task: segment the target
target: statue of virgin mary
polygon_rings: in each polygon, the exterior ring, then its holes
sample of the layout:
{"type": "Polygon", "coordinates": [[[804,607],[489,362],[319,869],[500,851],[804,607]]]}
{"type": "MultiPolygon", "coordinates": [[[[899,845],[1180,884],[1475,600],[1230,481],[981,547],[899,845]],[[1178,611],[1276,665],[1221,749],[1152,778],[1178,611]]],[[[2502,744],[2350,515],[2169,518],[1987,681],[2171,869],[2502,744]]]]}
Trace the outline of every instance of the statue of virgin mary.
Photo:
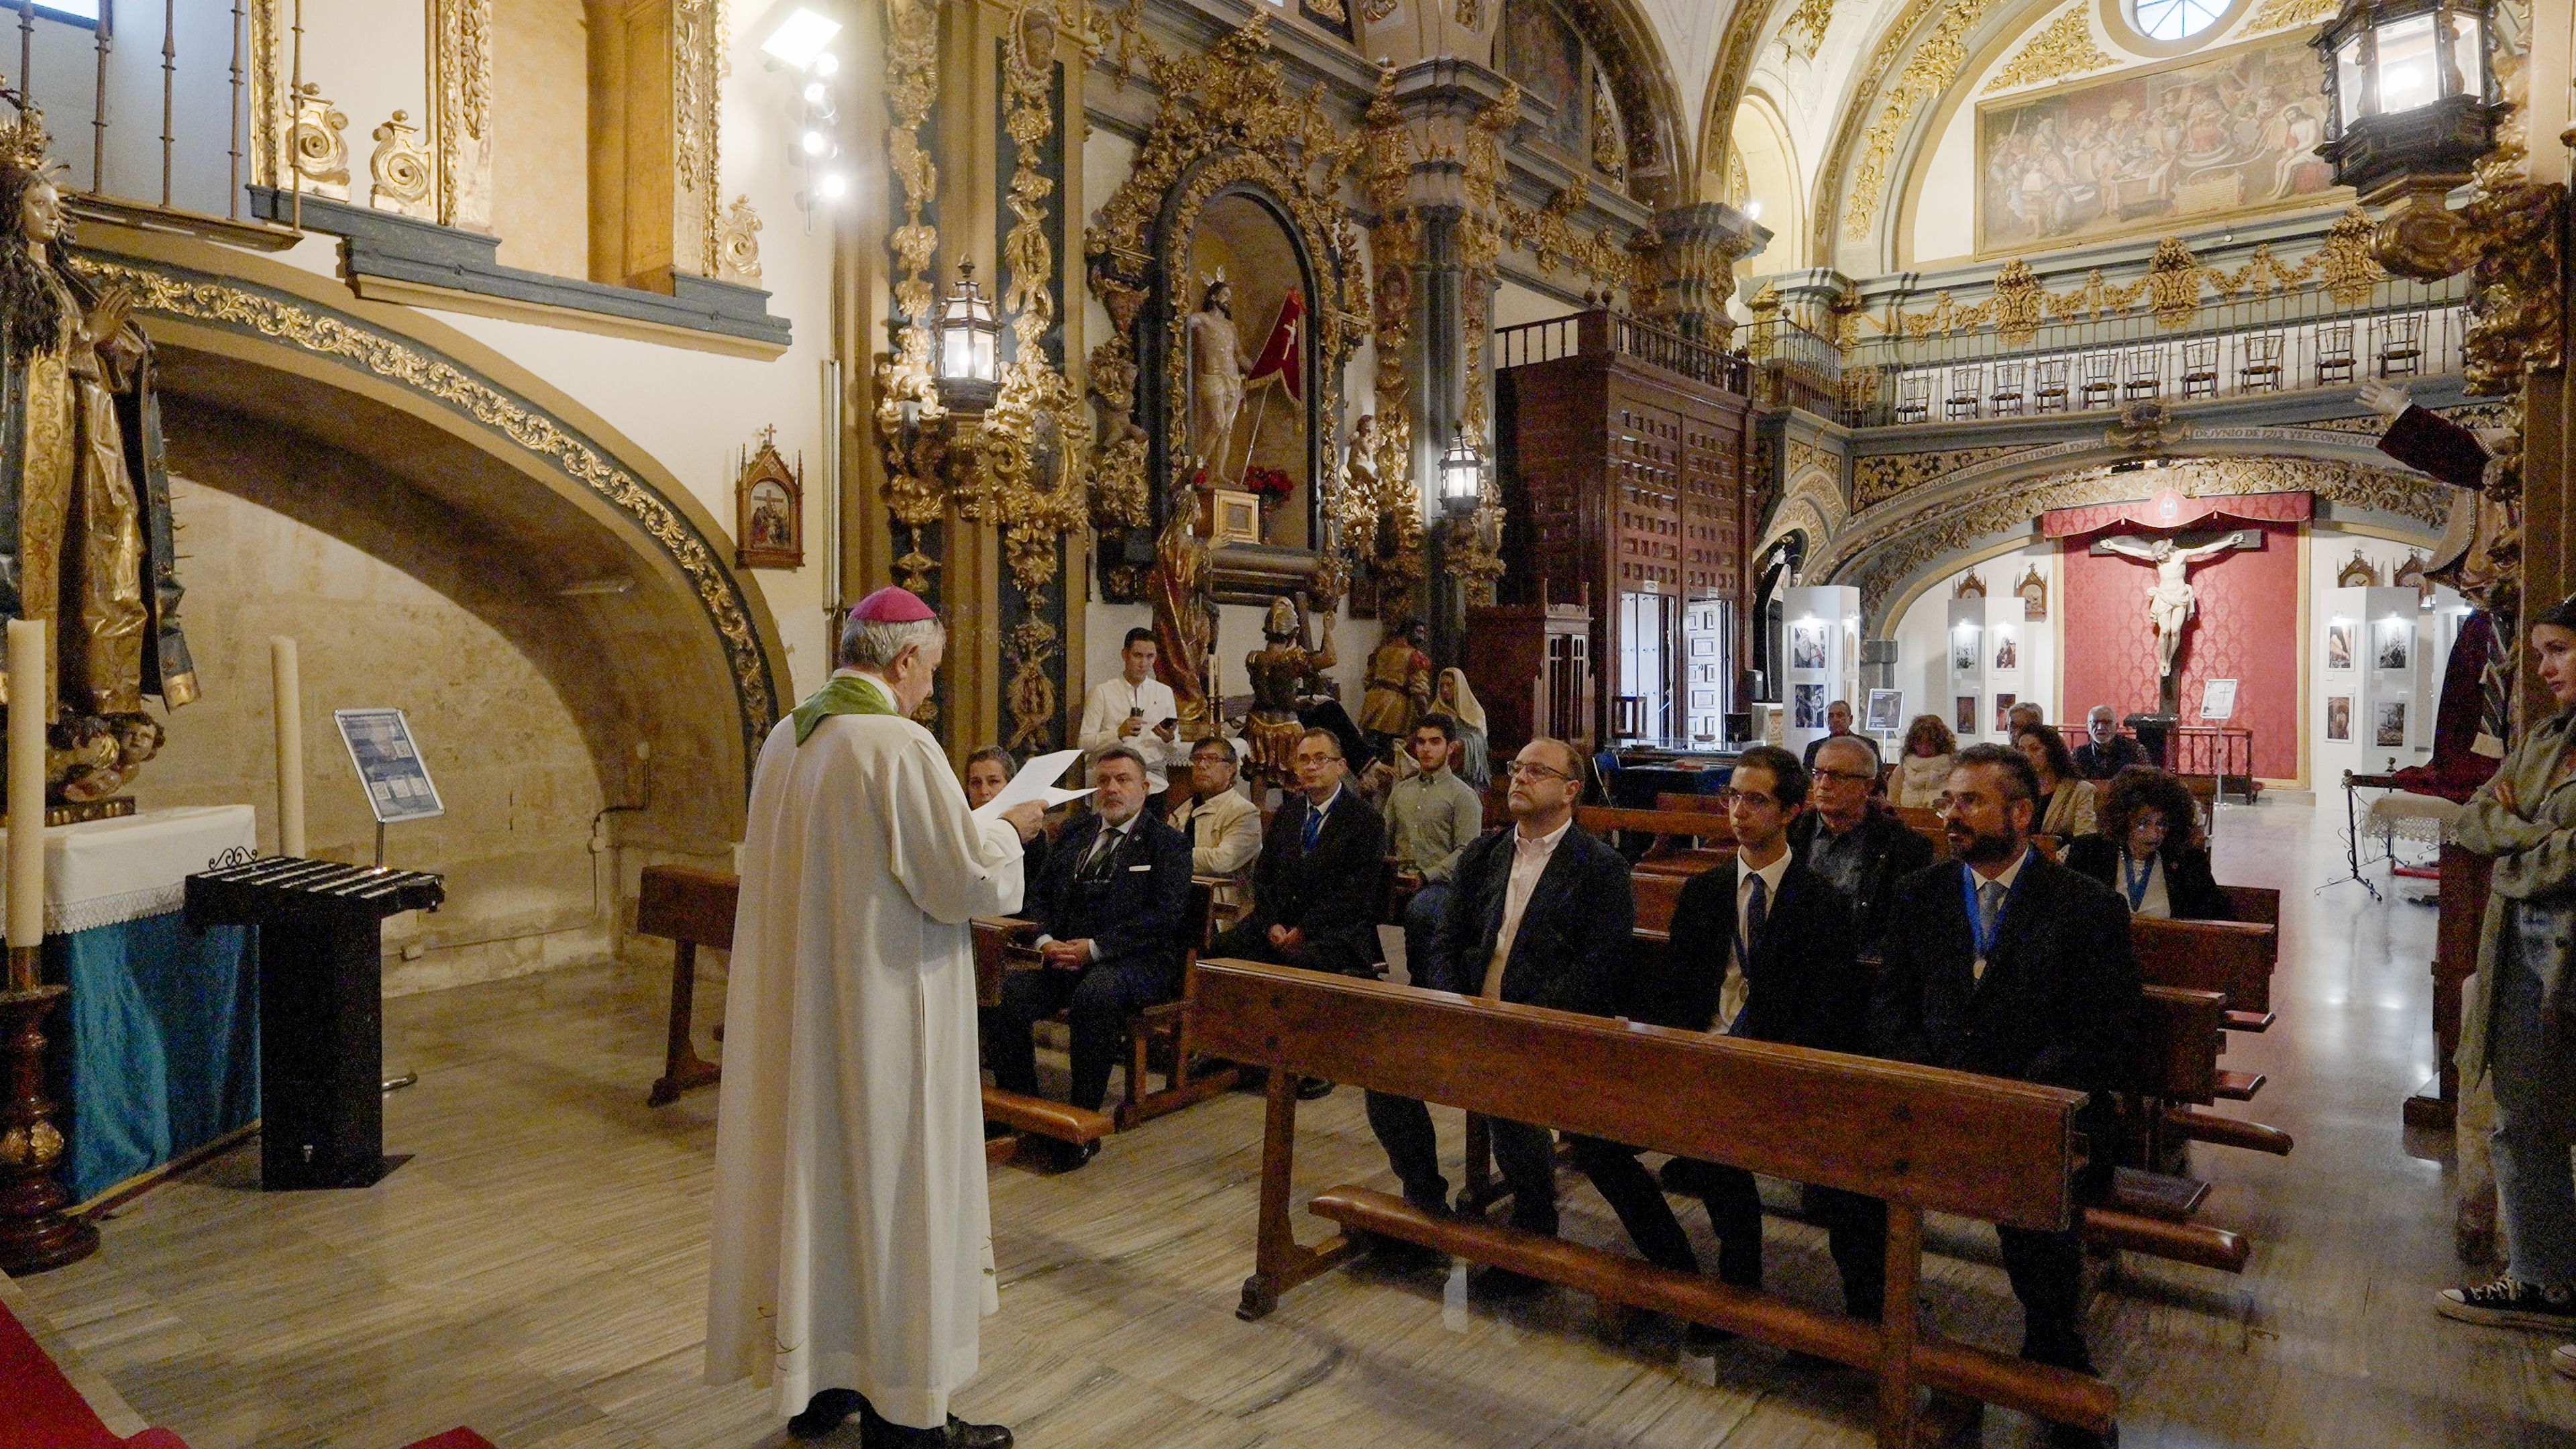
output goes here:
{"type": "Polygon", "coordinates": [[[172,522],[149,345],[129,320],[134,300],[124,289],[97,290],[75,273],[65,252],[70,230],[60,193],[48,175],[42,116],[13,93],[0,92],[20,110],[16,124],[0,129],[0,616],[50,621],[55,705],[49,732],[49,795],[54,803],[96,801],[123,787],[163,741],[161,725],[143,710],[147,693],[171,710],[197,698],[197,682],[179,625],[172,522]]]}

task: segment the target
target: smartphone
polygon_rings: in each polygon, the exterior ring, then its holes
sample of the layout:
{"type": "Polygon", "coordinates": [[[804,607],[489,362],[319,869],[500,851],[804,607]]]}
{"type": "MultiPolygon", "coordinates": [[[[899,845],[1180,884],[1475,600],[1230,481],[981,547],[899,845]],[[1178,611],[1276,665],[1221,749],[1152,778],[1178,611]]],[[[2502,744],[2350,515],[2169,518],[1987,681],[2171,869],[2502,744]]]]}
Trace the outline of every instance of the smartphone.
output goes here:
{"type": "Polygon", "coordinates": [[[1158,730],[1175,726],[1177,722],[1177,716],[1163,718],[1155,727],[1158,730]]]}

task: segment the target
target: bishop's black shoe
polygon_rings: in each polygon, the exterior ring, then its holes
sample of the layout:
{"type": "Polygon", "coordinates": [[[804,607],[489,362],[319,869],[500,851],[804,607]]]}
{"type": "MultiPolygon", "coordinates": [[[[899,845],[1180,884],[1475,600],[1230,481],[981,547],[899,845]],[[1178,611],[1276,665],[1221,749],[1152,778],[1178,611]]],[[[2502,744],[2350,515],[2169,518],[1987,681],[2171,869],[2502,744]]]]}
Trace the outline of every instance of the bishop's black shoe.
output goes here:
{"type": "Polygon", "coordinates": [[[1004,1426],[971,1424],[951,1414],[943,1426],[929,1429],[897,1425],[871,1414],[861,1449],[1010,1449],[1015,1441],[1010,1430],[1004,1426]]]}
{"type": "Polygon", "coordinates": [[[863,1396],[854,1390],[843,1388],[826,1388],[812,1396],[806,1408],[787,1422],[788,1434],[799,1439],[816,1439],[828,1434],[855,1413],[871,1420],[875,1418],[863,1396]]]}

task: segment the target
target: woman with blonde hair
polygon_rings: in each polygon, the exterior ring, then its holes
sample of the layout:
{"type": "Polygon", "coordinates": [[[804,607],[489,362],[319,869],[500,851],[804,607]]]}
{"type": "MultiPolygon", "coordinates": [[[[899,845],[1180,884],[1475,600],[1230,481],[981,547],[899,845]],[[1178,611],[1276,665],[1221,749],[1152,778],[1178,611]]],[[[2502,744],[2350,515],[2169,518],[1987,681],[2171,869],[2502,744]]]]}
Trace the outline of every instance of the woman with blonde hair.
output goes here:
{"type": "Polygon", "coordinates": [[[1461,669],[1451,666],[1440,671],[1436,691],[1436,708],[1448,714],[1456,723],[1457,760],[1454,767],[1460,778],[1481,791],[1491,784],[1486,716],[1461,669]]]}
{"type": "Polygon", "coordinates": [[[1937,715],[1927,713],[1916,716],[1909,727],[1900,758],[1895,784],[1895,805],[1908,808],[1935,809],[1955,760],[1956,740],[1949,726],[1937,715]]]}

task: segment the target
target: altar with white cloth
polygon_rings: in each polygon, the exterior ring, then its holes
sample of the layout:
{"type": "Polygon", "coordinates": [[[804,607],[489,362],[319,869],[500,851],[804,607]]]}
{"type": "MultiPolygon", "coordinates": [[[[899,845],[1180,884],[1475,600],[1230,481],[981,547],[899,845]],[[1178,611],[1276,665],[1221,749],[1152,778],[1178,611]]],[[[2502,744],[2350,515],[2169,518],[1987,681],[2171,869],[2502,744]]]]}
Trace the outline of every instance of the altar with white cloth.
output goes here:
{"type": "Polygon", "coordinates": [[[256,816],[248,804],[164,809],[46,829],[44,978],[70,988],[64,1011],[48,1023],[50,1094],[69,1106],[63,1176],[75,1202],[83,1202],[258,1119],[259,1099],[256,951],[245,927],[190,931],[180,913],[186,876],[256,854],[256,816]]]}

